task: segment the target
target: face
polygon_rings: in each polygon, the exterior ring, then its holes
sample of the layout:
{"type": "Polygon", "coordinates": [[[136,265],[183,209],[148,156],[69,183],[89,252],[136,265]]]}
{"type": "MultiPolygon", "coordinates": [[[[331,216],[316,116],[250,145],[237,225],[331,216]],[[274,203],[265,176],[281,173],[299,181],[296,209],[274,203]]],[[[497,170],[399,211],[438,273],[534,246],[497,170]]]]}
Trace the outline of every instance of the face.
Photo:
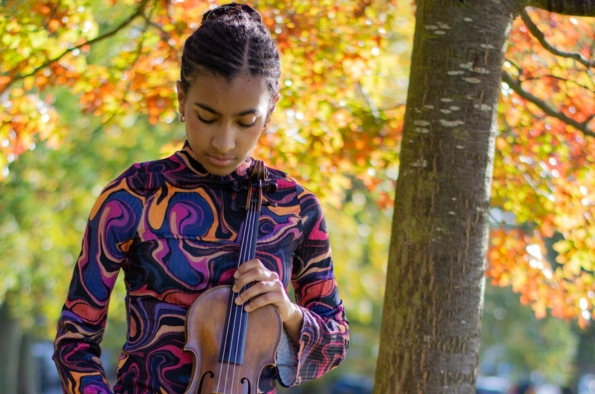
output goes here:
{"type": "Polygon", "coordinates": [[[255,76],[239,76],[230,81],[221,77],[197,75],[184,95],[180,80],[177,85],[180,114],[185,116],[186,137],[191,148],[197,159],[210,174],[225,176],[231,173],[251,154],[275,107],[278,97],[271,98],[265,78],[255,76]]]}

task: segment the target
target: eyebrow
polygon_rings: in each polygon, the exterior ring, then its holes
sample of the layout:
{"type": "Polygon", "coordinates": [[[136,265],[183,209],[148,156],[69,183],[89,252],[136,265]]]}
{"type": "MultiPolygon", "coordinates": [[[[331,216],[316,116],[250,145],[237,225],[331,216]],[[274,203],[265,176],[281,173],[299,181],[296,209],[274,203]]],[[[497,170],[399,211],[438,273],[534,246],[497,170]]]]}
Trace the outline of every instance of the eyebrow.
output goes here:
{"type": "MultiPolygon", "coordinates": [[[[244,111],[239,112],[233,115],[235,117],[239,117],[251,114],[259,115],[260,111],[256,108],[252,108],[244,111]]],[[[204,104],[198,102],[194,102],[193,104],[213,114],[218,116],[222,116],[223,115],[210,107],[204,104]]]]}

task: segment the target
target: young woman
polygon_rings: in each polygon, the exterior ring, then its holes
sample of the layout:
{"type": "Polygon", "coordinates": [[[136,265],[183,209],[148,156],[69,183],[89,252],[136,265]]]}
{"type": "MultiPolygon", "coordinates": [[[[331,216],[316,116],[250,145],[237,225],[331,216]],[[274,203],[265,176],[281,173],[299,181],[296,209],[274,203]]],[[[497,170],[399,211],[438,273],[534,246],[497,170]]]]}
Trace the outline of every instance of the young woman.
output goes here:
{"type": "Polygon", "coordinates": [[[118,393],[183,393],[188,385],[192,369],[193,355],[184,350],[187,310],[201,294],[215,286],[235,283],[233,291],[254,283],[237,301],[249,312],[268,304],[276,306],[283,322],[283,334],[277,357],[277,368],[267,368],[260,377],[259,390],[264,393],[275,393],[275,379],[287,387],[319,377],[343,361],[348,343],[348,324],[336,286],[327,231],[318,198],[280,170],[267,168],[268,181],[276,183],[278,190],[265,192],[266,200],[272,203],[261,208],[256,258],[236,268],[239,252],[238,233],[246,212],[238,207],[245,195],[236,185],[247,182],[249,169],[254,161],[250,156],[267,124],[279,98],[280,61],[276,46],[256,11],[245,5],[229,4],[206,12],[200,26],[186,41],[182,58],[181,79],[177,84],[180,118],[185,124],[187,141],[182,149],[165,159],[133,165],[104,189],[92,210],[68,294],[58,326],[54,357],[66,393],[104,393],[111,392],[99,357],[111,291],[120,270],[125,274],[128,333],[119,361],[117,382],[112,391],[118,393]],[[290,301],[286,290],[291,282],[295,291],[296,303],[290,301]]]}

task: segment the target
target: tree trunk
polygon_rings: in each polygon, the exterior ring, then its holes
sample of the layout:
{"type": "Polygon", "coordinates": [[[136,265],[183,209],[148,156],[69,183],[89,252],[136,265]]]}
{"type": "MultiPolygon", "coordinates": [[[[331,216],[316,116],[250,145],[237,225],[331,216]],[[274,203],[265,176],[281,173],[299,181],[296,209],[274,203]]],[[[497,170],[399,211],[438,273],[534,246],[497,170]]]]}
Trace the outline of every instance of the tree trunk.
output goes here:
{"type": "Polygon", "coordinates": [[[38,360],[36,360],[32,353],[32,347],[34,340],[31,334],[24,334],[22,338],[20,349],[20,354],[18,366],[18,389],[17,394],[35,394],[40,392],[39,385],[39,367],[38,360]]]}
{"type": "Polygon", "coordinates": [[[496,115],[501,83],[501,69],[507,36],[513,17],[513,6],[507,0],[423,0],[417,2],[416,23],[408,94],[388,265],[379,355],[376,369],[375,394],[402,393],[475,393],[488,226],[489,201],[497,126],[496,115]]]}
{"type": "Polygon", "coordinates": [[[578,340],[577,352],[575,356],[573,376],[569,384],[569,392],[573,394],[579,393],[578,387],[580,377],[587,374],[595,374],[595,362],[594,358],[595,350],[595,325],[591,324],[585,329],[577,332],[578,340]]]}
{"type": "Polygon", "coordinates": [[[17,382],[21,340],[23,332],[17,320],[13,319],[10,315],[8,306],[5,301],[0,307],[0,393],[17,393],[17,382]]]}

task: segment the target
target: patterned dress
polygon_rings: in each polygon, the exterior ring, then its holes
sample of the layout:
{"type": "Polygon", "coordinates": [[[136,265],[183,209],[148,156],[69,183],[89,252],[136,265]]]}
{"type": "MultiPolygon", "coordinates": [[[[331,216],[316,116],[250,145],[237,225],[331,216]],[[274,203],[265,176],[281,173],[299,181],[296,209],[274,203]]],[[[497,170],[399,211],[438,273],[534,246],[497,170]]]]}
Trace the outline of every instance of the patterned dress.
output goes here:
{"type": "MultiPolygon", "coordinates": [[[[215,286],[232,283],[239,253],[238,233],[245,214],[244,210],[230,208],[245,201],[246,190],[234,191],[234,182],[248,184],[247,170],[254,159],[249,159],[231,174],[223,177],[209,174],[197,160],[187,143],[182,150],[165,159],[134,165],[105,187],[92,210],[66,300],[58,325],[54,357],[66,393],[111,393],[100,359],[100,345],[105,327],[110,295],[119,272],[123,271],[126,290],[127,337],[120,356],[114,393],[184,393],[190,378],[193,359],[192,354],[184,350],[186,313],[193,302],[205,291],[215,286]]],[[[256,256],[270,270],[277,272],[286,288],[292,283],[297,303],[304,312],[299,344],[294,345],[284,332],[278,356],[278,366],[264,371],[258,386],[263,393],[275,393],[275,379],[287,387],[319,377],[341,363],[348,346],[348,325],[337,289],[326,226],[318,198],[280,171],[268,168],[269,179],[278,183],[277,191],[265,194],[265,199],[278,205],[262,206],[256,256]]]]}

